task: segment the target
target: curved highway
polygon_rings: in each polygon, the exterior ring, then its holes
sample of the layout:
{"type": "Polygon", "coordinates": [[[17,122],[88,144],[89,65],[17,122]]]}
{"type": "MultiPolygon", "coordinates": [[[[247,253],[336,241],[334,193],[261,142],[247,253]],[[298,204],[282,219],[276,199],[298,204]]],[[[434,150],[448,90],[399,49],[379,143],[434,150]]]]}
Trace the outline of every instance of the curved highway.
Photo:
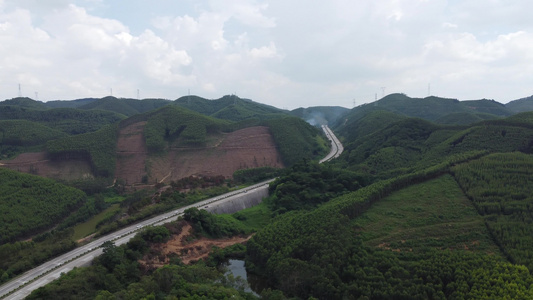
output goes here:
{"type": "Polygon", "coordinates": [[[335,135],[327,125],[322,125],[322,128],[328,139],[330,140],[331,144],[331,150],[329,154],[321,160],[320,159],[320,163],[326,162],[331,160],[340,156],[344,149],[342,145],[338,139],[335,135]]]}
{"type": "MultiPolygon", "coordinates": [[[[272,179],[247,187],[243,189],[215,197],[184,207],[153,217],[121,229],[115,232],[99,238],[85,245],[79,247],[69,252],[55,258],[27,272],[0,286],[0,299],[22,299],[27,296],[34,290],[49,283],[58,278],[62,273],[66,273],[76,267],[80,267],[88,264],[96,257],[102,254],[102,250],[101,245],[107,241],[112,241],[117,245],[125,244],[140,230],[145,227],[159,225],[173,221],[187,209],[192,207],[203,208],[207,208],[212,203],[217,202],[217,205],[228,201],[232,201],[251,191],[256,191],[260,189],[268,189],[268,185],[275,179],[272,179]]],[[[324,125],[322,127],[327,137],[331,142],[331,151],[320,163],[328,161],[339,156],[342,152],[343,148],[338,139],[328,127],[324,125]]]]}

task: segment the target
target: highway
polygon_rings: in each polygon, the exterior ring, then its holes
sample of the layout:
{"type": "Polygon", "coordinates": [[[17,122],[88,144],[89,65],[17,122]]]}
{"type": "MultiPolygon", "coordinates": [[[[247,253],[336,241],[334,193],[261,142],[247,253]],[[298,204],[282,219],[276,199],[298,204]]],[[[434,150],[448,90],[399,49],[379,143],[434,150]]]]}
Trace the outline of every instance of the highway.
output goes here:
{"type": "MultiPolygon", "coordinates": [[[[268,189],[268,185],[275,179],[271,179],[266,181],[235,191],[221,195],[147,219],[138,223],[134,224],[102,237],[55,258],[27,272],[0,286],[0,299],[22,299],[29,295],[32,291],[51,282],[60,277],[61,273],[66,273],[76,267],[80,267],[88,264],[96,257],[102,254],[102,250],[101,245],[107,241],[113,241],[116,246],[127,243],[138,231],[147,226],[155,226],[176,220],[187,209],[193,207],[208,209],[211,204],[215,203],[219,205],[225,202],[234,200],[249,192],[261,189],[268,189]]],[[[322,127],[327,137],[331,142],[332,147],[330,152],[320,163],[328,161],[339,156],[343,152],[343,148],[338,139],[328,127],[324,125],[322,127]]]]}
{"type": "Polygon", "coordinates": [[[322,128],[328,139],[330,140],[331,144],[331,150],[329,154],[321,160],[320,159],[320,163],[326,162],[331,160],[340,156],[344,149],[342,145],[338,139],[335,135],[327,125],[322,125],[322,128]]]}

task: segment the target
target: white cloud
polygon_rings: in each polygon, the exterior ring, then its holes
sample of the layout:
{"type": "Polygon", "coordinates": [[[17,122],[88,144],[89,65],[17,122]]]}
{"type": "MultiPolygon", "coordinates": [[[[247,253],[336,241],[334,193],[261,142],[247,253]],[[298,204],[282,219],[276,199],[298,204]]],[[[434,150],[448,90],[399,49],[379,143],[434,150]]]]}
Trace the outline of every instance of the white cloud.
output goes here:
{"type": "Polygon", "coordinates": [[[463,99],[494,98],[499,101],[508,101],[533,94],[530,89],[533,67],[533,28],[528,11],[533,5],[524,0],[500,1],[449,1],[443,0],[421,1],[404,0],[362,1],[340,0],[325,1],[311,0],[305,3],[279,0],[261,1],[236,0],[231,2],[219,0],[185,1],[179,5],[160,0],[155,0],[148,5],[132,0],[127,13],[122,5],[111,1],[88,0],[0,0],[0,100],[16,96],[18,83],[22,84],[24,94],[31,97],[36,90],[42,99],[67,99],[109,95],[111,87],[115,96],[135,97],[138,88],[145,97],[176,98],[190,92],[210,99],[236,92],[241,96],[278,106],[291,108],[315,105],[338,105],[351,106],[354,98],[359,103],[370,102],[385,86],[387,92],[404,92],[411,96],[426,96],[428,82],[436,94],[463,99]]]}

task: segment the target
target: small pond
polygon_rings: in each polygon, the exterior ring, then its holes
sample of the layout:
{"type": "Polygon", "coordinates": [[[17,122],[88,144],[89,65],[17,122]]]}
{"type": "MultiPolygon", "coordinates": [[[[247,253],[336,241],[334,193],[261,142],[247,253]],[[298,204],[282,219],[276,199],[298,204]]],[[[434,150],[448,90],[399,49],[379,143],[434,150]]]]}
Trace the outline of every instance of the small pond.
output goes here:
{"type": "Polygon", "coordinates": [[[250,292],[258,296],[257,290],[259,292],[265,287],[264,283],[260,281],[257,277],[247,274],[245,267],[245,261],[236,259],[229,259],[226,265],[227,270],[227,274],[231,273],[234,278],[241,277],[246,283],[244,289],[246,292],[250,292]]]}

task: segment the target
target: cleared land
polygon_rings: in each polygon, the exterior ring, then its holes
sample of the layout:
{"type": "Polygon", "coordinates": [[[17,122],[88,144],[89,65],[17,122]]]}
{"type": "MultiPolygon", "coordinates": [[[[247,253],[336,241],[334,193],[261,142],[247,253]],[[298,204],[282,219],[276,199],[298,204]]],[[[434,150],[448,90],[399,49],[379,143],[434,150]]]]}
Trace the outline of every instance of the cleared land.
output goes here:
{"type": "MultiPolygon", "coordinates": [[[[165,153],[155,154],[148,154],[144,136],[144,129],[146,122],[138,122],[121,129],[117,140],[115,178],[122,181],[127,186],[136,186],[141,188],[145,185],[149,186],[159,182],[165,182],[176,181],[187,176],[216,176],[221,175],[229,179],[238,169],[268,166],[282,168],[283,164],[278,150],[268,128],[261,126],[245,128],[231,133],[212,135],[205,147],[179,147],[179,138],[165,153]]],[[[45,152],[19,154],[14,160],[2,160],[2,166],[14,170],[57,179],[72,180],[93,177],[89,161],[81,159],[69,159],[58,161],[49,160],[45,152]]]]}
{"type": "Polygon", "coordinates": [[[207,257],[213,247],[224,248],[239,243],[244,243],[249,240],[252,236],[237,236],[229,238],[218,239],[198,238],[193,238],[193,227],[188,223],[183,221],[178,224],[169,225],[173,234],[170,240],[165,243],[152,245],[149,253],[139,262],[149,268],[157,268],[168,264],[171,257],[175,256],[179,257],[184,264],[188,264],[207,257]]]}
{"type": "Polygon", "coordinates": [[[2,160],[2,166],[16,171],[57,179],[67,180],[72,179],[76,179],[89,177],[93,177],[90,164],[88,161],[81,159],[73,159],[58,161],[49,160],[45,152],[35,152],[33,153],[23,153],[11,160],[2,160]]]}

